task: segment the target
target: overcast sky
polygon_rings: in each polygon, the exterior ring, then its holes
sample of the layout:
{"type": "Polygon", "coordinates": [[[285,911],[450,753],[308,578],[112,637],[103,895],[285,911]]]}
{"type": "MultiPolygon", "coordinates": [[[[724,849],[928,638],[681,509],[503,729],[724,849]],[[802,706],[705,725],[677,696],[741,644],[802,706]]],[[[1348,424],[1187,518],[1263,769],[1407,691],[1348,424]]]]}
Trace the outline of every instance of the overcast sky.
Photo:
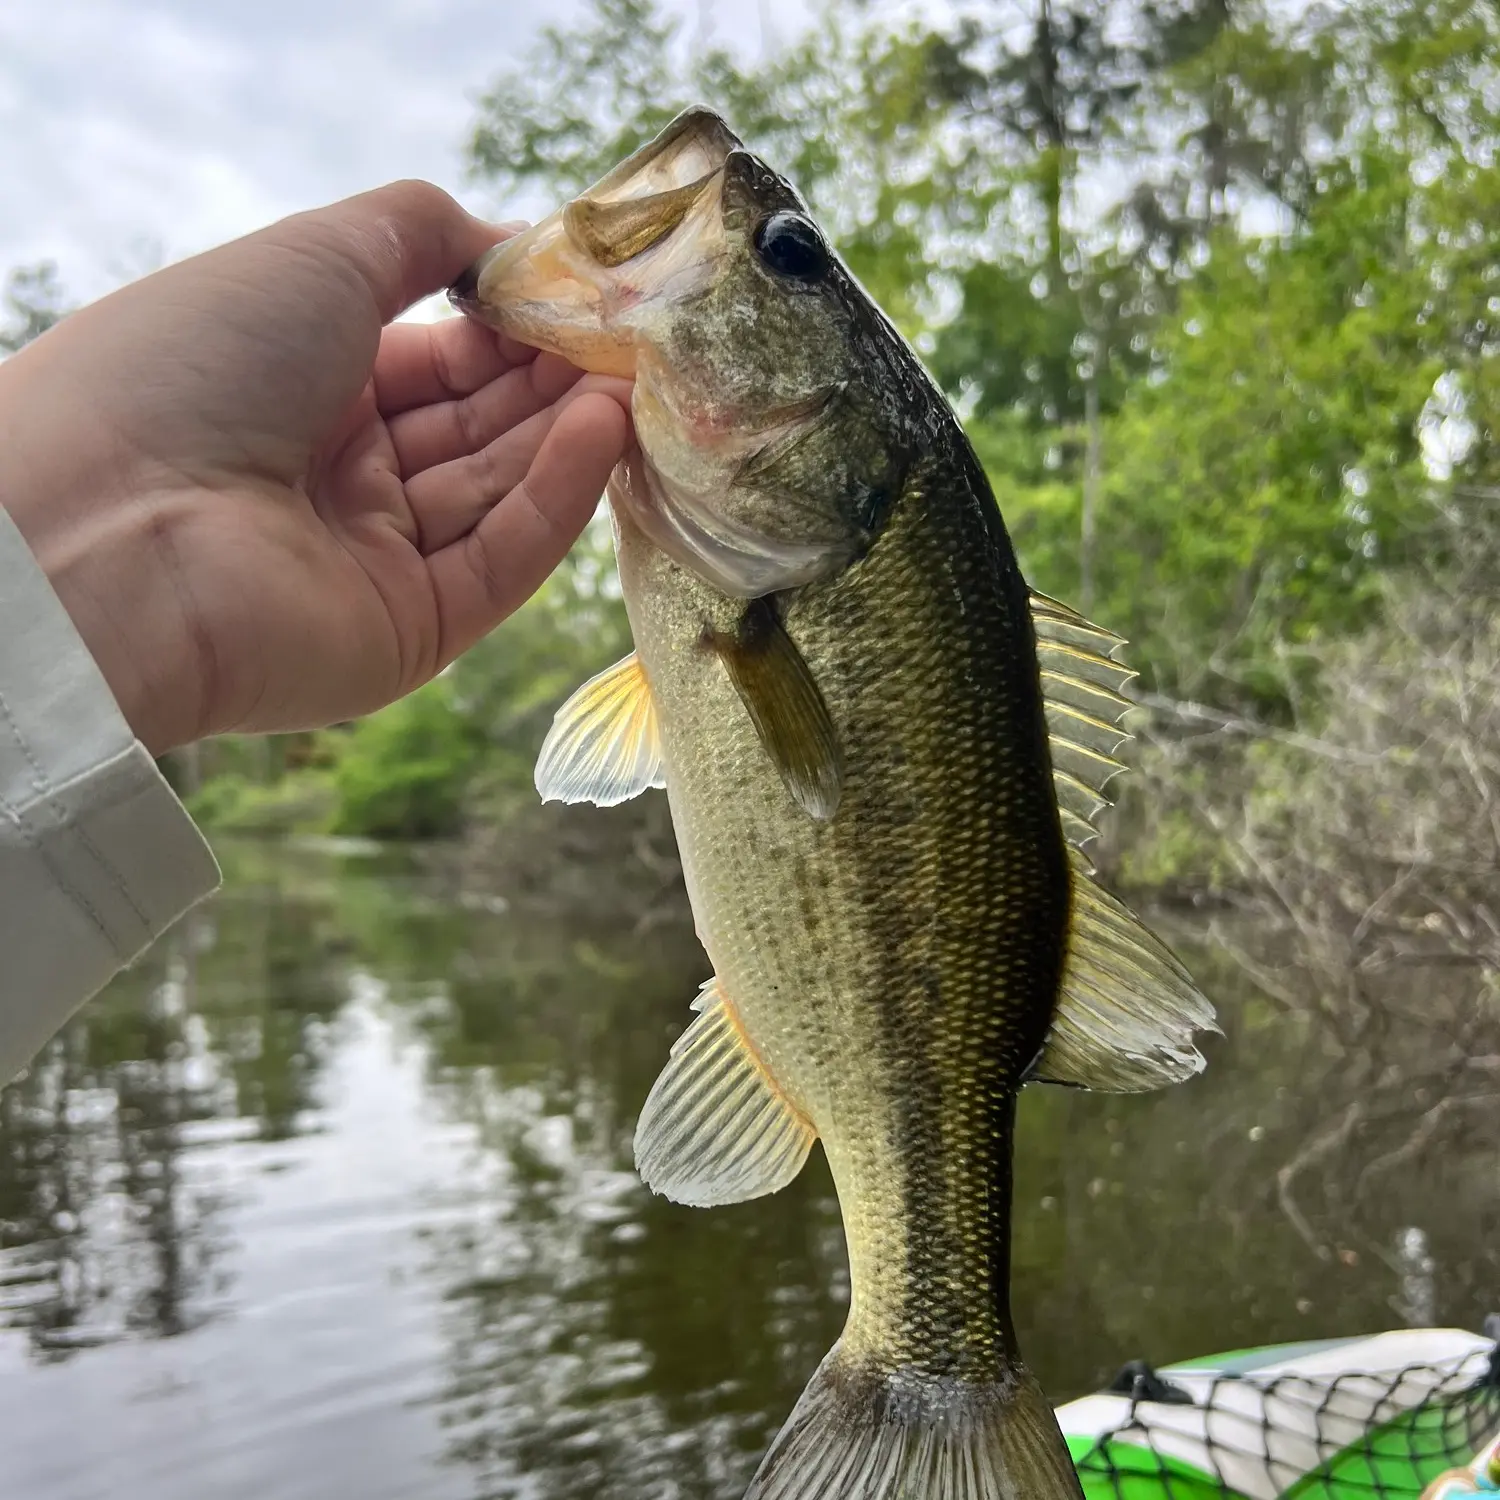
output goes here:
{"type": "MultiPolygon", "coordinates": [[[[91,298],[154,264],[195,252],[286,214],[404,176],[422,176],[443,184],[477,210],[486,205],[461,178],[461,148],[475,115],[475,98],[545,21],[577,12],[575,0],[69,0],[0,0],[0,269],[53,259],[72,298],[91,298]]],[[[754,49],[759,43],[758,5],[741,0],[710,0],[716,38],[754,49]]],[[[807,11],[806,0],[768,0],[777,30],[795,28],[807,11]]],[[[700,0],[675,0],[697,23],[700,0]]]]}

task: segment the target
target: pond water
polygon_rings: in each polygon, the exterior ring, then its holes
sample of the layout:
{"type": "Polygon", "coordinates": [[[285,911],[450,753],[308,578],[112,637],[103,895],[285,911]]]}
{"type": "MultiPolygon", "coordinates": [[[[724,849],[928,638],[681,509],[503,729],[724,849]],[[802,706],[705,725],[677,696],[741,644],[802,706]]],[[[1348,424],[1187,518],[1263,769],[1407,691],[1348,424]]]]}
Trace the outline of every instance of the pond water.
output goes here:
{"type": "MultiPolygon", "coordinates": [[[[706,1212],[650,1197],[631,1171],[632,1123],[706,969],[686,919],[638,925],[455,895],[435,878],[381,859],[310,849],[226,850],[227,889],[78,1018],[25,1077],[0,1095],[0,1439],[7,1493],[39,1500],[439,1500],[736,1497],[842,1320],[848,1292],[840,1223],[820,1153],[793,1187],[769,1200],[706,1212]]],[[[1390,1150],[1377,1162],[1346,1113],[1338,1051],[1245,994],[1189,931],[1175,934],[1219,1002],[1227,1032],[1202,1079],[1159,1096],[1117,1099],[1035,1088],[1023,1099],[1016,1202],[1015,1311],[1023,1346],[1055,1401],[1094,1389],[1133,1356],[1163,1361],[1257,1343],[1438,1323],[1475,1328],[1495,1306],[1500,1210],[1492,1131],[1475,1131],[1474,1149],[1390,1150]]],[[[1434,1102],[1414,1090],[1410,1125],[1419,1131],[1434,1102]]]]}

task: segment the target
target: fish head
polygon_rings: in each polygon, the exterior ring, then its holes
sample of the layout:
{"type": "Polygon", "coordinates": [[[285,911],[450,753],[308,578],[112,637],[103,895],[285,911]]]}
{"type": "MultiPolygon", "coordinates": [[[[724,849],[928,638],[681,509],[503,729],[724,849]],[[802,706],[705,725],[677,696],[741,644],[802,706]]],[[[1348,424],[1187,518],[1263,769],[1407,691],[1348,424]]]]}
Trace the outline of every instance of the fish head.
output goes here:
{"type": "Polygon", "coordinates": [[[743,146],[717,113],[694,108],[561,210],[488,252],[450,291],[463,312],[526,343],[561,354],[583,369],[634,379],[633,414],[639,449],[615,476],[610,495],[664,552],[726,594],[748,599],[834,575],[869,547],[901,469],[902,445],[871,348],[897,337],[829,245],[793,186],[743,146]]]}

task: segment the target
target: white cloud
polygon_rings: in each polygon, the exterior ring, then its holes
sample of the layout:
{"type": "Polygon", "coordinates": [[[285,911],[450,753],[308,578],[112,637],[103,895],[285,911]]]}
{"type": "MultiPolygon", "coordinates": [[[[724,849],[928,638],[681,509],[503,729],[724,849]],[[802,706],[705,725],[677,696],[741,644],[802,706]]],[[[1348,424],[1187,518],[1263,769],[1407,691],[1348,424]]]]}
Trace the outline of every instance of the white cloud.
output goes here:
{"type": "MultiPolygon", "coordinates": [[[[483,197],[462,181],[462,150],[480,92],[531,41],[542,24],[575,13],[577,0],[540,4],[536,0],[0,0],[0,268],[53,259],[71,296],[89,298],[150,267],[201,250],[292,212],[408,175],[432,179],[479,208],[483,197]]],[[[758,9],[735,0],[710,0],[715,39],[753,47],[758,36],[758,9]]],[[[806,13],[808,0],[766,0],[778,33],[788,35],[806,13]]],[[[697,24],[700,0],[675,0],[692,26],[697,24]]]]}

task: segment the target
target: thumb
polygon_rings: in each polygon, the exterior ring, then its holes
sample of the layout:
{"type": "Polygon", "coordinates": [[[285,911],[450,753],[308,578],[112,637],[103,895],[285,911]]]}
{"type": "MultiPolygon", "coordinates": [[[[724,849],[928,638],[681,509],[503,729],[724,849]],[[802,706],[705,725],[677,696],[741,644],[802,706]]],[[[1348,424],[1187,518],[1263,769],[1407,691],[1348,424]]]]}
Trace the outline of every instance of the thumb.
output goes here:
{"type": "Polygon", "coordinates": [[[416,302],[450,285],[475,259],[505,236],[506,231],[472,216],[443,189],[422,180],[403,180],[344,200],[328,207],[294,217],[306,230],[333,231],[351,266],[364,279],[385,324],[416,302]]]}

